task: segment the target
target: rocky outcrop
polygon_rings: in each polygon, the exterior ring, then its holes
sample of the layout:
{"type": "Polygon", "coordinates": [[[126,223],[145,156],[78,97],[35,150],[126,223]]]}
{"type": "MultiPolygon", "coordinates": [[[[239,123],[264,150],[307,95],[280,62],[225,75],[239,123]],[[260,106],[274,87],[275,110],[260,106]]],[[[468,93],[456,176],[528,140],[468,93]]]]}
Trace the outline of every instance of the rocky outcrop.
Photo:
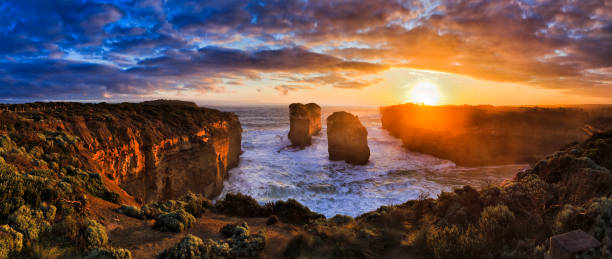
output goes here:
{"type": "Polygon", "coordinates": [[[309,103],[305,105],[301,103],[294,103],[289,106],[290,112],[290,129],[288,137],[293,146],[302,147],[311,145],[312,136],[319,134],[321,127],[321,110],[320,106],[314,103],[309,103]]]}
{"type": "Polygon", "coordinates": [[[241,147],[241,125],[236,115],[212,109],[200,108],[193,103],[170,101],[166,100],[139,104],[127,103],[118,104],[40,103],[4,106],[6,115],[16,111],[21,115],[36,121],[36,126],[50,131],[61,131],[79,139],[75,157],[81,160],[84,166],[105,176],[106,180],[117,184],[134,197],[146,202],[179,197],[190,191],[203,194],[210,198],[216,196],[221,192],[228,170],[238,164],[241,147]]]}
{"type": "Polygon", "coordinates": [[[327,127],[328,145],[329,159],[333,161],[343,160],[348,163],[357,164],[365,164],[369,161],[370,151],[367,141],[367,130],[361,123],[358,118],[358,117],[343,111],[341,112],[335,112],[327,118],[327,127]]]}
{"type": "Polygon", "coordinates": [[[541,157],[575,141],[582,141],[588,137],[583,129],[589,117],[587,113],[580,109],[572,108],[540,108],[518,107],[470,106],[428,106],[409,104],[381,107],[382,121],[382,126],[394,136],[400,138],[407,149],[432,155],[445,159],[451,160],[457,164],[466,166],[520,163],[528,163],[535,162],[541,157]]]}

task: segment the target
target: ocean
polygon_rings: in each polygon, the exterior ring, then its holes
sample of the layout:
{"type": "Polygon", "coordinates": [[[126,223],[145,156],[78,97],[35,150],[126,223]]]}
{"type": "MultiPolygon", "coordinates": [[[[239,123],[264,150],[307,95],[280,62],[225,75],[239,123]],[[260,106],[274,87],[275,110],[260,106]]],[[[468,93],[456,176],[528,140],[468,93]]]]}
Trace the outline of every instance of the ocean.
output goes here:
{"type": "Polygon", "coordinates": [[[400,140],[389,135],[381,126],[379,108],[353,107],[322,107],[322,132],[313,138],[312,145],[303,149],[289,148],[290,142],[287,137],[289,130],[289,113],[288,106],[263,106],[259,107],[214,107],[221,110],[233,112],[238,115],[243,128],[242,149],[239,166],[229,171],[220,199],[228,193],[243,193],[251,196],[262,204],[273,201],[294,198],[314,211],[329,217],[339,214],[355,216],[374,210],[384,205],[395,205],[423,196],[436,197],[440,192],[467,185],[479,188],[483,186],[497,184],[511,178],[528,165],[508,165],[477,167],[466,167],[456,166],[453,162],[428,155],[409,151],[403,148],[400,140]],[[353,165],[340,161],[328,161],[326,128],[325,119],[334,111],[347,111],[357,115],[368,131],[368,143],[371,151],[370,162],[366,165],[353,165]]]}

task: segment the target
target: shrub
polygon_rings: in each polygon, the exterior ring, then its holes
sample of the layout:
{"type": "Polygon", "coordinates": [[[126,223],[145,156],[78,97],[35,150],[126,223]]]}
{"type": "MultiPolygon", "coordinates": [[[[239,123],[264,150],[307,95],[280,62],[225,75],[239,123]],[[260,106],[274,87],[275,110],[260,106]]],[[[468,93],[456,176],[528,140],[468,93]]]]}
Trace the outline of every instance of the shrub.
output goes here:
{"type": "Polygon", "coordinates": [[[123,204],[118,210],[119,212],[127,216],[140,219],[145,219],[146,216],[145,215],[142,210],[136,207],[123,204]]]}
{"type": "Polygon", "coordinates": [[[212,208],[212,203],[206,198],[201,195],[192,193],[193,192],[188,192],[182,199],[186,203],[184,207],[187,211],[196,217],[200,217],[205,211],[205,208],[212,208]]]}
{"type": "Polygon", "coordinates": [[[592,254],[603,257],[608,257],[612,256],[612,197],[601,197],[593,200],[588,206],[586,210],[586,217],[590,219],[593,222],[588,232],[602,242],[602,247],[592,250],[592,254]]]}
{"type": "Polygon", "coordinates": [[[586,219],[585,214],[585,209],[579,206],[574,206],[567,203],[563,208],[557,215],[554,222],[553,227],[553,234],[559,234],[563,233],[579,228],[583,228],[586,219]]]}
{"type": "Polygon", "coordinates": [[[162,202],[157,202],[145,205],[141,209],[146,218],[150,219],[154,219],[158,218],[162,214],[172,212],[178,210],[184,209],[186,203],[182,201],[172,200],[167,200],[162,202]]]}
{"type": "Polygon", "coordinates": [[[16,230],[24,234],[24,240],[29,241],[37,240],[42,232],[50,231],[51,227],[49,221],[52,221],[55,215],[55,207],[49,206],[48,212],[46,213],[42,210],[32,210],[28,205],[22,206],[12,214],[8,217],[10,226],[16,230]],[[53,209],[49,208],[52,207],[53,209]]]}
{"type": "Polygon", "coordinates": [[[233,235],[229,240],[228,238],[227,243],[231,249],[230,253],[231,257],[251,257],[256,256],[258,252],[264,249],[266,240],[265,234],[262,231],[257,233],[249,236],[240,235],[233,235]]]}
{"type": "Polygon", "coordinates": [[[289,199],[286,201],[278,201],[271,205],[268,204],[266,207],[272,207],[263,211],[270,211],[286,222],[300,225],[309,223],[310,221],[326,217],[318,213],[312,212],[310,209],[293,199],[289,199]]]}
{"type": "Polygon", "coordinates": [[[131,259],[131,253],[129,250],[120,248],[116,248],[104,249],[97,248],[89,252],[84,258],[85,259],[131,259]]]}
{"type": "Polygon", "coordinates": [[[86,242],[87,248],[93,249],[94,248],[98,248],[106,246],[108,242],[108,237],[104,226],[95,221],[96,220],[88,219],[86,220],[87,226],[85,232],[86,242]]]}
{"type": "Polygon", "coordinates": [[[95,196],[103,199],[110,202],[117,203],[119,202],[119,194],[112,191],[106,187],[102,181],[100,174],[96,173],[87,172],[80,169],[72,166],[67,167],[68,178],[72,184],[75,184],[84,188],[86,191],[95,196]]]}
{"type": "Polygon", "coordinates": [[[481,214],[479,221],[479,230],[483,235],[485,239],[489,241],[489,244],[504,244],[511,239],[513,234],[512,232],[515,219],[514,213],[508,209],[508,207],[504,205],[497,205],[486,207],[481,214]]]}
{"type": "Polygon", "coordinates": [[[0,218],[5,218],[18,208],[25,204],[25,201],[23,197],[27,188],[24,182],[22,177],[17,173],[16,173],[14,168],[0,161],[0,218]]]}
{"type": "Polygon", "coordinates": [[[349,216],[337,214],[329,220],[334,223],[339,225],[343,225],[349,223],[353,221],[353,218],[349,216]]]}
{"type": "Polygon", "coordinates": [[[302,232],[291,238],[284,251],[284,256],[291,258],[310,258],[305,256],[305,253],[307,253],[315,248],[315,241],[313,235],[305,232],[302,232]]]}
{"type": "Polygon", "coordinates": [[[8,258],[10,254],[21,252],[23,245],[23,235],[13,229],[7,225],[0,225],[0,259],[4,259],[8,258]]]}
{"type": "MultiPolygon", "coordinates": [[[[60,223],[56,225],[56,229],[67,238],[72,241],[78,244],[83,244],[86,242],[79,242],[79,238],[81,226],[82,224],[78,224],[82,222],[82,221],[75,219],[74,216],[66,216],[60,223]]],[[[83,230],[86,226],[83,225],[83,230]]]]}
{"type": "Polygon", "coordinates": [[[249,236],[249,228],[247,223],[243,221],[243,223],[239,225],[237,224],[228,224],[224,225],[220,231],[220,232],[224,237],[229,238],[245,238],[249,236]]]}
{"type": "Polygon", "coordinates": [[[241,217],[263,217],[267,216],[272,213],[265,208],[259,205],[256,200],[249,196],[241,194],[228,193],[223,200],[218,201],[215,205],[215,210],[221,213],[241,217]]]}
{"type": "Polygon", "coordinates": [[[279,220],[277,216],[275,215],[271,215],[266,221],[266,225],[271,225],[276,224],[279,220]]]}
{"type": "Polygon", "coordinates": [[[155,229],[166,232],[170,231],[175,232],[181,232],[186,229],[192,226],[196,219],[190,214],[184,210],[180,209],[172,212],[161,214],[157,219],[153,227],[155,229]]]}
{"type": "Polygon", "coordinates": [[[249,196],[241,194],[236,194],[228,193],[223,200],[218,201],[215,205],[215,211],[221,213],[234,216],[243,217],[266,217],[273,214],[285,222],[299,225],[306,224],[317,219],[324,218],[323,215],[313,212],[292,198],[286,201],[279,201],[261,206],[256,200],[249,196]]]}
{"type": "Polygon", "coordinates": [[[199,238],[192,235],[188,235],[175,246],[168,249],[157,256],[157,258],[181,259],[186,258],[224,258],[247,257],[257,256],[255,255],[265,247],[265,235],[261,232],[253,235],[249,235],[248,226],[245,222],[239,225],[235,224],[230,224],[226,225],[221,229],[221,233],[228,238],[217,242],[209,239],[204,242],[199,238]]]}
{"type": "Polygon", "coordinates": [[[430,230],[427,239],[427,245],[431,252],[434,258],[478,258],[482,252],[479,242],[474,230],[471,225],[465,230],[463,230],[454,225],[452,226],[439,228],[435,227],[430,230]]]}
{"type": "Polygon", "coordinates": [[[209,258],[202,256],[203,252],[204,242],[199,238],[188,233],[188,235],[180,241],[177,245],[166,250],[157,256],[157,258],[164,259],[186,259],[209,258]]]}

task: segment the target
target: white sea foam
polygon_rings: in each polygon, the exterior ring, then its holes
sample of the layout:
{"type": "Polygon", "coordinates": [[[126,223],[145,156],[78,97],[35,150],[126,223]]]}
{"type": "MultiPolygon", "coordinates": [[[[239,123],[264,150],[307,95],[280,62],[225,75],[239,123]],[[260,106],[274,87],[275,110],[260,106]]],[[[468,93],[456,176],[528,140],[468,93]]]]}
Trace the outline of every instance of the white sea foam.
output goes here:
{"type": "Polygon", "coordinates": [[[511,177],[525,165],[516,165],[477,167],[457,167],[454,163],[427,155],[408,151],[401,147],[401,141],[391,136],[381,128],[379,109],[327,107],[323,107],[323,128],[320,135],[313,137],[313,145],[301,150],[288,148],[289,117],[287,107],[218,107],[222,110],[235,112],[239,117],[243,127],[242,155],[239,166],[229,172],[229,177],[224,184],[224,189],[220,197],[232,192],[250,195],[261,203],[294,198],[314,211],[321,213],[328,217],[338,214],[356,216],[384,205],[399,204],[411,199],[415,199],[422,193],[434,197],[442,191],[448,191],[467,184],[478,187],[488,184],[496,184],[511,177]],[[368,131],[368,141],[371,152],[370,162],[366,165],[360,166],[328,160],[325,118],[333,112],[344,110],[357,114],[368,131]]]}

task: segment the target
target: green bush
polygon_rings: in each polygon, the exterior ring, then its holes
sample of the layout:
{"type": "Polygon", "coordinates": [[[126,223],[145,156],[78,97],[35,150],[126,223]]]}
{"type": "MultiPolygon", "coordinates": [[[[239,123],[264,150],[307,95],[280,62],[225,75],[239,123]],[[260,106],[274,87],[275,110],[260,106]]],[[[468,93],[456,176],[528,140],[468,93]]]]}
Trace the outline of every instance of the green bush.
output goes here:
{"type": "Polygon", "coordinates": [[[592,223],[588,231],[589,233],[602,242],[602,247],[592,250],[590,254],[603,257],[608,257],[612,256],[612,197],[601,197],[593,200],[588,206],[586,210],[586,217],[589,218],[592,223]]]}
{"type": "Polygon", "coordinates": [[[186,229],[191,227],[195,223],[195,218],[190,214],[184,210],[180,209],[172,212],[161,214],[157,219],[153,227],[155,229],[166,232],[181,232],[186,229]]]}
{"type": "Polygon", "coordinates": [[[306,256],[307,253],[312,253],[316,252],[315,245],[316,242],[314,236],[305,232],[301,232],[291,238],[284,251],[283,255],[289,258],[317,258],[314,256],[306,256]]]}
{"type": "Polygon", "coordinates": [[[454,225],[449,227],[443,227],[439,228],[435,227],[430,230],[427,239],[427,246],[430,250],[431,254],[434,258],[477,258],[481,257],[482,249],[479,239],[472,226],[469,226],[465,231],[454,225]]]}
{"type": "Polygon", "coordinates": [[[279,220],[277,216],[275,215],[271,215],[271,217],[270,215],[266,221],[266,225],[272,225],[276,224],[279,220]]]}
{"type": "Polygon", "coordinates": [[[211,201],[201,195],[197,194],[195,194],[190,191],[182,198],[180,199],[186,203],[184,206],[186,211],[187,211],[196,217],[200,217],[205,211],[206,208],[212,208],[212,204],[211,201]]]}
{"type": "Polygon", "coordinates": [[[215,205],[215,209],[217,212],[229,215],[241,217],[265,217],[270,215],[271,211],[267,208],[260,206],[256,200],[249,196],[241,194],[228,193],[223,200],[219,200],[215,205]]]}
{"type": "Polygon", "coordinates": [[[21,175],[15,172],[14,168],[0,161],[0,218],[5,218],[18,208],[25,204],[24,195],[27,187],[26,186],[21,175]]]}
{"type": "Polygon", "coordinates": [[[210,258],[207,256],[202,255],[208,255],[207,251],[203,251],[204,246],[204,242],[199,238],[190,234],[189,234],[180,241],[177,245],[166,250],[157,256],[157,258],[162,259],[187,259],[210,258]]]}
{"type": "Polygon", "coordinates": [[[55,214],[55,207],[51,205],[47,207],[46,212],[42,210],[38,209],[30,209],[30,207],[26,205],[21,206],[21,207],[8,217],[9,223],[10,226],[24,235],[24,240],[29,241],[33,241],[38,239],[40,234],[47,231],[51,230],[51,222],[53,221],[55,214]]]}
{"type": "Polygon", "coordinates": [[[84,258],[85,259],[131,259],[131,253],[129,250],[120,248],[116,248],[104,249],[97,248],[89,252],[84,258]]]}
{"type": "Polygon", "coordinates": [[[133,206],[123,204],[118,210],[121,213],[127,216],[140,219],[144,219],[147,217],[146,216],[141,209],[138,208],[133,206]]]}
{"type": "Polygon", "coordinates": [[[268,213],[268,215],[272,214],[276,215],[281,219],[286,222],[299,225],[306,224],[314,220],[319,219],[324,219],[325,217],[318,213],[312,212],[310,209],[293,199],[289,199],[286,201],[278,201],[272,204],[266,204],[267,209],[263,209],[268,213]]]}
{"type": "Polygon", "coordinates": [[[218,242],[209,239],[204,242],[199,238],[192,235],[188,235],[175,246],[168,249],[159,254],[157,258],[181,259],[186,258],[225,258],[248,257],[253,257],[265,247],[265,236],[263,231],[249,236],[249,226],[245,223],[241,224],[229,224],[224,226],[220,232],[227,238],[218,242]]]}
{"type": "Polygon", "coordinates": [[[119,202],[119,194],[112,191],[105,186],[103,182],[100,174],[96,173],[87,172],[81,169],[72,166],[68,166],[66,169],[68,176],[66,179],[72,184],[75,184],[84,188],[86,191],[95,196],[101,198],[110,202],[117,203],[119,202]]]}
{"type": "Polygon", "coordinates": [[[165,214],[179,210],[184,210],[195,217],[199,217],[204,213],[206,208],[213,208],[211,201],[201,195],[189,192],[178,200],[169,200],[156,202],[144,205],[140,209],[133,206],[123,205],[117,210],[121,213],[131,217],[142,219],[157,219],[160,215],[165,214]]]}
{"type": "Polygon", "coordinates": [[[86,221],[87,226],[85,229],[85,234],[86,246],[91,249],[96,248],[105,247],[108,242],[108,238],[105,227],[94,220],[88,218],[86,221]]]}
{"type": "Polygon", "coordinates": [[[258,252],[264,249],[266,240],[265,234],[262,231],[257,233],[249,236],[245,236],[240,234],[234,235],[230,238],[226,240],[227,243],[231,249],[230,253],[231,257],[252,257],[256,256],[258,252]]]}
{"type": "Polygon", "coordinates": [[[268,203],[262,206],[254,199],[248,195],[228,193],[223,200],[219,200],[215,205],[215,211],[223,214],[241,217],[267,217],[275,214],[281,220],[288,223],[300,225],[306,224],[314,220],[324,218],[323,215],[313,212],[292,198],[286,201],[279,201],[272,203],[268,203]]]}
{"type": "Polygon", "coordinates": [[[479,230],[483,235],[484,239],[489,241],[490,244],[504,244],[513,238],[513,225],[515,222],[515,216],[513,212],[509,210],[507,206],[503,205],[487,206],[482,212],[479,221],[479,230]]]}
{"type": "Polygon", "coordinates": [[[8,225],[0,225],[0,259],[5,259],[10,257],[8,256],[15,253],[19,253],[22,249],[23,245],[23,235],[13,229],[8,225]]]}
{"type": "Polygon", "coordinates": [[[147,219],[154,219],[158,218],[162,214],[172,212],[178,210],[184,210],[186,203],[182,201],[178,200],[167,200],[165,201],[157,202],[145,205],[141,209],[147,219]]]}
{"type": "Polygon", "coordinates": [[[583,228],[586,220],[585,212],[584,208],[578,206],[574,206],[570,204],[566,204],[557,214],[555,221],[553,225],[553,234],[560,234],[574,230],[579,228],[583,228]]]}
{"type": "Polygon", "coordinates": [[[220,232],[224,237],[229,238],[244,238],[248,237],[250,233],[248,225],[245,221],[241,224],[228,224],[224,225],[220,231],[220,232]]]}
{"type": "Polygon", "coordinates": [[[336,224],[341,225],[347,224],[353,221],[353,218],[349,216],[338,214],[328,220],[336,224]]]}

